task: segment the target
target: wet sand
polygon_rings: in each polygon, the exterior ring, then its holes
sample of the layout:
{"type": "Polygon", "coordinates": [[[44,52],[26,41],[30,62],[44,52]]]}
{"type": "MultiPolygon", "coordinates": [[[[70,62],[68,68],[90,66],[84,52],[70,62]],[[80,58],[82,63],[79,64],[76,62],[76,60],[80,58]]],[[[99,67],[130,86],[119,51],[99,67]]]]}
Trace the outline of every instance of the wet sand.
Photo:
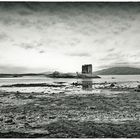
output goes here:
{"type": "Polygon", "coordinates": [[[101,92],[117,92],[116,96],[111,95],[106,97],[106,94],[85,94],[69,94],[65,94],[65,92],[61,92],[56,94],[50,94],[41,92],[31,93],[10,92],[6,92],[2,91],[0,93],[0,137],[3,138],[66,138],[127,138],[140,138],[140,92],[137,92],[132,89],[119,90],[110,88],[101,92]]]}

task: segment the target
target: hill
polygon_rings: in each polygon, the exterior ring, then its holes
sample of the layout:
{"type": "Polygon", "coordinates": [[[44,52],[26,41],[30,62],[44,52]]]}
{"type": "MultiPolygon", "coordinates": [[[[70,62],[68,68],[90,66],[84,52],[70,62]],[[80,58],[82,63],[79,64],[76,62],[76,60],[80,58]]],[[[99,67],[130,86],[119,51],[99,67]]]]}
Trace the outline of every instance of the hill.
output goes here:
{"type": "Polygon", "coordinates": [[[94,74],[99,75],[136,75],[140,74],[140,68],[126,67],[111,67],[113,68],[109,68],[94,72],[94,74]]]}

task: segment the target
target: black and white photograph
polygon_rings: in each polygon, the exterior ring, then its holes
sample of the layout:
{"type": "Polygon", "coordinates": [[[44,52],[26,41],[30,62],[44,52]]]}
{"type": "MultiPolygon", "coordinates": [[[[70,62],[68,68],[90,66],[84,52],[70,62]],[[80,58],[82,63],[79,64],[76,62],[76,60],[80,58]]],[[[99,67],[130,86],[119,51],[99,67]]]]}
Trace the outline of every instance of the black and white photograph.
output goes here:
{"type": "Polygon", "coordinates": [[[0,138],[140,138],[140,2],[122,2],[76,1],[52,1],[21,1],[0,1],[0,138]]]}

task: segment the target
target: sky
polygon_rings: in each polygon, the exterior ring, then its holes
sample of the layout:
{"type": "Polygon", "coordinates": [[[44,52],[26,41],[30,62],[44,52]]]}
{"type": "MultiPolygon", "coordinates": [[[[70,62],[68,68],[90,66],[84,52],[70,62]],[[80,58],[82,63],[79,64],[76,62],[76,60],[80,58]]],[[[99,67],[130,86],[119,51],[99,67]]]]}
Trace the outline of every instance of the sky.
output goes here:
{"type": "Polygon", "coordinates": [[[131,66],[140,68],[140,3],[132,2],[134,3],[97,3],[93,2],[87,3],[83,2],[81,3],[71,2],[67,3],[57,2],[47,3],[18,2],[14,3],[0,2],[0,73],[12,73],[45,72],[49,71],[72,72],[80,72],[83,64],[93,64],[93,71],[116,66],[131,66]]]}

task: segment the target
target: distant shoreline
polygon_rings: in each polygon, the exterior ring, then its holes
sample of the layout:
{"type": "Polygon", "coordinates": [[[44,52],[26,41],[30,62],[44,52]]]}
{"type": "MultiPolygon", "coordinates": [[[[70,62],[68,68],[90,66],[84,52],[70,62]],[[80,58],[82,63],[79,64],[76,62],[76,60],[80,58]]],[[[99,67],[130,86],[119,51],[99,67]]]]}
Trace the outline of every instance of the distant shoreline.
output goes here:
{"type": "Polygon", "coordinates": [[[61,73],[57,75],[56,75],[52,73],[53,74],[0,74],[0,78],[14,78],[28,76],[42,76],[48,78],[102,78],[100,76],[94,75],[90,76],[82,75],[77,76],[76,74],[62,73],[64,74],[61,73]]]}
{"type": "MultiPolygon", "coordinates": [[[[98,75],[140,75],[140,68],[128,67],[113,67],[105,69],[103,69],[98,71],[94,71],[92,74],[94,75],[90,77],[93,78],[102,78],[98,75]]],[[[12,78],[16,77],[31,76],[40,76],[54,78],[86,78],[82,76],[77,77],[77,74],[75,73],[65,73],[54,71],[55,72],[51,72],[37,73],[28,73],[12,74],[8,73],[10,74],[1,73],[0,76],[0,78],[12,78]]],[[[89,76],[88,78],[90,78],[89,76]]]]}

